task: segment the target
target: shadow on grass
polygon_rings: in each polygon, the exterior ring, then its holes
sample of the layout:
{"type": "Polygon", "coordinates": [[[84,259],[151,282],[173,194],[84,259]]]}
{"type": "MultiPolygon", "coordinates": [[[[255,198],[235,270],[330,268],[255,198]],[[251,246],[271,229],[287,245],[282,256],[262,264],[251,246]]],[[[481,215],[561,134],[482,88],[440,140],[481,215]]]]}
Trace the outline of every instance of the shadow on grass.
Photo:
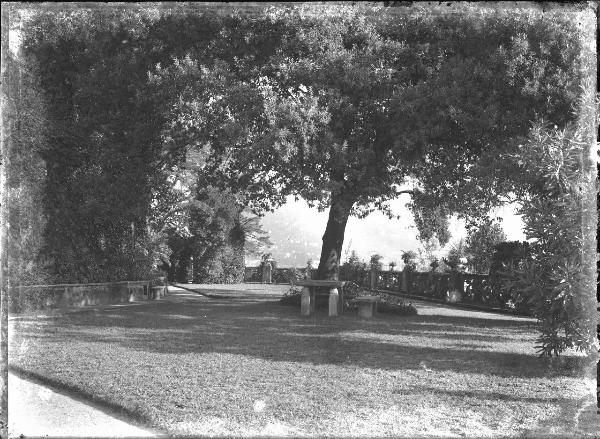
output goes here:
{"type": "Polygon", "coordinates": [[[556,361],[537,358],[531,345],[531,354],[507,352],[506,345],[511,342],[523,344],[522,337],[532,337],[534,326],[532,321],[508,317],[491,319],[441,315],[421,315],[406,317],[379,315],[375,320],[361,321],[353,313],[330,319],[323,312],[307,318],[300,316],[298,308],[279,305],[276,300],[256,296],[221,300],[175,294],[167,299],[136,306],[106,307],[54,315],[45,320],[43,329],[28,326],[37,324],[35,316],[16,317],[21,337],[63,341],[72,340],[117,344],[128,349],[159,353],[181,354],[226,353],[278,361],[341,365],[390,370],[422,369],[424,363],[430,370],[529,378],[556,376],[579,376],[579,371],[588,361],[582,358],[566,357],[556,361]]]}
{"type": "Polygon", "coordinates": [[[472,398],[478,400],[485,399],[493,401],[498,401],[526,403],[542,404],[551,403],[558,403],[565,404],[565,402],[571,403],[574,405],[580,401],[580,399],[572,398],[568,399],[555,397],[528,397],[514,393],[507,394],[498,392],[487,392],[480,390],[475,391],[447,389],[441,389],[438,387],[424,386],[420,386],[413,389],[422,392],[431,392],[444,394],[461,399],[466,398],[472,398]]]}

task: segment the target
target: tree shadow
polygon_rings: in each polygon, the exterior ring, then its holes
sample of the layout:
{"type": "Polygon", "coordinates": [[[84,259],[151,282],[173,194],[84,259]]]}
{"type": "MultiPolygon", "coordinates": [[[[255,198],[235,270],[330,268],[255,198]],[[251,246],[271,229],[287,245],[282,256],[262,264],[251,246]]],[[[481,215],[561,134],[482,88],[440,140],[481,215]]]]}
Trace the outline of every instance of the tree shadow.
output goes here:
{"type": "Polygon", "coordinates": [[[240,299],[206,299],[181,300],[181,296],[166,300],[147,303],[141,306],[106,307],[54,315],[40,323],[32,317],[20,319],[20,337],[44,337],[48,340],[78,340],[115,344],[128,349],[165,354],[218,353],[242,355],[271,361],[300,362],[318,365],[334,364],[388,370],[411,370],[426,367],[430,370],[529,378],[560,376],[577,376],[589,360],[581,357],[564,357],[559,362],[536,357],[533,345],[530,353],[505,351],[505,343],[516,340],[525,333],[532,334],[534,322],[508,318],[490,319],[434,315],[400,316],[378,315],[376,319],[365,321],[350,313],[331,319],[323,312],[307,318],[300,316],[298,308],[279,305],[276,300],[252,297],[240,299]],[[503,335],[477,333],[483,329],[497,331],[503,335]]]}
{"type": "Polygon", "coordinates": [[[484,391],[479,390],[473,391],[467,390],[445,389],[439,387],[427,386],[419,386],[418,388],[410,389],[408,390],[418,390],[422,392],[432,392],[440,394],[445,394],[452,397],[456,397],[461,399],[466,398],[471,398],[480,400],[485,399],[493,401],[498,401],[540,404],[553,403],[559,403],[564,404],[565,402],[575,404],[580,402],[582,398],[573,398],[567,399],[560,397],[535,397],[519,395],[518,393],[514,392],[500,393],[502,392],[484,391]]]}

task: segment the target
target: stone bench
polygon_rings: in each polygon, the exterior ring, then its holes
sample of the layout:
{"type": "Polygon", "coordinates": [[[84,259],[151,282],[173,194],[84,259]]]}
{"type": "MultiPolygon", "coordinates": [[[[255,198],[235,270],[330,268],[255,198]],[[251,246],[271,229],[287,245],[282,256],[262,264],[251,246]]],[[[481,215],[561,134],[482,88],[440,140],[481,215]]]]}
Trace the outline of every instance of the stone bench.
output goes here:
{"type": "Polygon", "coordinates": [[[377,311],[377,304],[380,300],[380,296],[360,296],[356,298],[352,301],[358,304],[358,315],[363,318],[371,318],[377,311]]]}
{"type": "Polygon", "coordinates": [[[155,285],[150,288],[150,293],[148,299],[149,300],[156,300],[165,296],[167,287],[162,285],[155,285]]]}
{"type": "Polygon", "coordinates": [[[292,282],[292,286],[297,285],[303,287],[301,294],[301,315],[310,315],[315,313],[316,291],[319,288],[329,288],[328,298],[329,296],[329,316],[337,316],[343,312],[343,296],[344,298],[343,287],[347,282],[332,280],[319,280],[305,279],[292,282]]]}

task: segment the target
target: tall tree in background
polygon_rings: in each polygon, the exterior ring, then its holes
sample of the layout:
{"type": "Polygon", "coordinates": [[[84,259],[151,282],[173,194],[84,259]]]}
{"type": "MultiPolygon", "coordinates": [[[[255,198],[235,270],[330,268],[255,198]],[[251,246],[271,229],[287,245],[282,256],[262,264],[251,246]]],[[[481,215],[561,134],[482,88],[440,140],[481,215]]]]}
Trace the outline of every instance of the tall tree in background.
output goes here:
{"type": "Polygon", "coordinates": [[[152,79],[161,87],[170,88],[168,133],[174,147],[209,146],[213,160],[211,172],[223,186],[244,189],[249,205],[257,211],[269,210],[283,203],[286,195],[292,194],[329,211],[318,272],[321,279],[336,279],[346,223],[351,214],[362,216],[377,208],[389,213],[388,201],[410,191],[414,208],[432,210],[441,205],[447,211],[480,217],[510,189],[510,184],[488,168],[499,152],[511,150],[528,131],[532,121],[541,116],[561,127],[573,117],[569,110],[578,94],[580,80],[577,55],[580,47],[575,23],[563,14],[470,9],[450,15],[418,7],[393,15],[363,7],[328,8],[304,5],[271,9],[263,16],[249,18],[234,31],[224,29],[222,43],[236,48],[234,57],[188,55],[172,66],[157,68],[152,79]],[[258,49],[241,50],[253,42],[258,49]]]}
{"type": "Polygon", "coordinates": [[[402,253],[403,268],[404,270],[413,271],[415,271],[417,267],[417,253],[411,250],[407,251],[406,251],[402,253]]]}
{"type": "Polygon", "coordinates": [[[239,216],[236,221],[236,225],[238,229],[238,233],[243,236],[244,244],[244,253],[246,257],[255,257],[264,253],[269,248],[273,246],[273,244],[267,231],[263,229],[259,217],[246,210],[239,212],[239,216]]]}
{"type": "Polygon", "coordinates": [[[467,259],[465,240],[462,238],[454,243],[449,250],[447,256],[443,260],[446,266],[451,270],[457,270],[459,266],[464,265],[464,261],[462,261],[467,259]]]}
{"type": "Polygon", "coordinates": [[[212,186],[203,171],[205,156],[199,151],[188,150],[184,161],[172,167],[168,180],[170,184],[169,190],[161,192],[162,199],[156,198],[154,204],[159,215],[151,215],[152,229],[166,237],[166,241],[170,251],[163,253],[161,268],[167,272],[170,281],[185,282],[191,279],[198,283],[234,283],[243,281],[245,255],[259,255],[265,246],[272,245],[266,233],[262,228],[257,217],[240,205],[237,195],[227,190],[220,190],[212,186]],[[169,196],[164,198],[165,192],[169,196]]]}
{"type": "Polygon", "coordinates": [[[466,239],[465,252],[468,260],[468,264],[472,271],[483,274],[488,274],[491,264],[495,246],[500,243],[506,241],[507,238],[500,224],[492,221],[483,221],[478,227],[471,228],[466,239]]]}

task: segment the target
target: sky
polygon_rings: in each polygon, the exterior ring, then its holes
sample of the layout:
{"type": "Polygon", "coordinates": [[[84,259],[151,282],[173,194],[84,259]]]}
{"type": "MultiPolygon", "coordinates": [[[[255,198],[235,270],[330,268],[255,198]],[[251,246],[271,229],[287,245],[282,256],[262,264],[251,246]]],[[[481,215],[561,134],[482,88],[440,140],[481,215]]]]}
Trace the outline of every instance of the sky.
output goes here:
{"type": "MultiPolygon", "coordinates": [[[[274,246],[267,250],[280,267],[305,267],[308,259],[312,259],[316,267],[320,256],[321,241],[327,222],[328,212],[318,212],[316,208],[310,208],[303,200],[297,201],[290,197],[287,203],[276,211],[265,215],[262,219],[263,229],[269,233],[274,246]]],[[[391,261],[400,262],[402,253],[409,250],[416,250],[421,246],[417,238],[418,233],[411,213],[405,206],[408,198],[394,200],[391,204],[394,214],[400,214],[400,219],[389,219],[380,212],[374,212],[362,220],[352,216],[348,221],[342,253],[343,260],[355,249],[359,257],[368,261],[371,255],[377,253],[383,256],[384,265],[391,261]]],[[[503,219],[501,224],[509,240],[525,240],[520,217],[515,212],[516,206],[506,206],[493,213],[503,219]]],[[[467,235],[463,223],[453,218],[450,222],[451,239],[449,245],[467,235]]],[[[257,260],[248,259],[247,264],[252,266],[257,260]]]]}

